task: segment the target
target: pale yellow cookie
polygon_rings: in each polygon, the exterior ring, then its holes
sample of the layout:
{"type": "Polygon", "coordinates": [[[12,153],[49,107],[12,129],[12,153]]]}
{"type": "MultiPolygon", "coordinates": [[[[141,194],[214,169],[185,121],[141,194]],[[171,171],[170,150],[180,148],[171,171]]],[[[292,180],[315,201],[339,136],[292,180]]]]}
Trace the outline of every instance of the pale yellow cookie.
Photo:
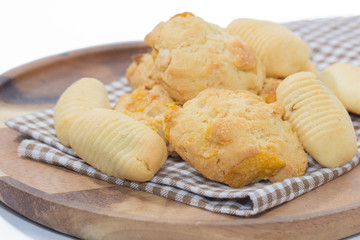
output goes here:
{"type": "MultiPolygon", "coordinates": [[[[155,131],[167,142],[165,138],[163,129],[164,119],[164,115],[168,108],[168,106],[174,102],[169,96],[165,89],[160,85],[154,85],[151,89],[147,89],[143,86],[137,88],[131,93],[122,95],[115,106],[113,110],[119,111],[149,126],[155,131]]],[[[174,155],[175,154],[171,146],[167,144],[169,149],[169,154],[174,155]]]]}
{"type": "Polygon", "coordinates": [[[107,91],[103,83],[96,79],[92,78],[82,78],[74,83],[63,92],[56,104],[54,112],[54,125],[56,132],[56,134],[62,144],[69,147],[69,134],[70,128],[73,122],[82,114],[92,109],[97,108],[105,108],[109,109],[110,105],[107,91]]]}
{"type": "Polygon", "coordinates": [[[227,28],[228,32],[237,36],[240,36],[249,46],[253,48],[265,66],[267,77],[282,78],[289,76],[291,74],[301,71],[316,71],[315,66],[310,61],[310,51],[306,43],[300,38],[283,25],[274,22],[251,19],[237,19],[230,23],[227,28]]]}
{"type": "Polygon", "coordinates": [[[133,61],[130,65],[126,70],[126,77],[128,80],[130,85],[134,88],[140,87],[141,86],[145,86],[151,88],[155,83],[152,78],[152,74],[153,70],[152,70],[154,62],[152,56],[149,52],[145,54],[139,55],[133,57],[133,61]]]}
{"type": "Polygon", "coordinates": [[[317,68],[314,63],[310,60],[309,59],[301,71],[307,72],[311,72],[315,74],[316,75],[318,75],[318,71],[317,68]]]}
{"type": "Polygon", "coordinates": [[[337,167],[352,159],[355,155],[357,151],[357,142],[353,124],[347,111],[339,100],[325,84],[315,78],[315,74],[308,72],[301,72],[292,75],[283,80],[277,88],[277,98],[285,107],[285,113],[284,118],[289,121],[292,125],[293,130],[297,133],[305,149],[317,162],[326,167],[337,167]]]}
{"type": "Polygon", "coordinates": [[[265,76],[264,67],[251,48],[246,45],[239,37],[230,34],[218,26],[207,22],[200,18],[189,13],[185,13],[175,16],[166,22],[163,22],[156,26],[154,30],[145,37],[145,43],[152,47],[152,53],[154,60],[153,79],[164,87],[173,99],[181,103],[183,103],[194,97],[201,91],[209,87],[229,89],[240,89],[247,90],[257,93],[261,90],[265,76]]]}
{"type": "Polygon", "coordinates": [[[276,101],[276,90],[278,86],[282,80],[281,79],[271,78],[266,78],[264,82],[264,83],[263,87],[258,95],[264,99],[266,103],[272,103],[276,101]]]}
{"type": "Polygon", "coordinates": [[[355,66],[350,64],[342,63],[338,63],[332,65],[328,67],[319,75],[319,79],[327,85],[331,89],[344,105],[347,110],[356,114],[360,114],[360,67],[355,66]]]}
{"type": "Polygon", "coordinates": [[[167,150],[164,140],[155,132],[147,126],[122,113],[112,110],[99,108],[88,111],[77,118],[72,125],[69,137],[71,147],[78,156],[98,170],[110,176],[136,181],[146,181],[151,179],[161,167],[167,159],[167,150]]]}
{"type": "Polygon", "coordinates": [[[303,175],[307,166],[307,157],[296,135],[291,129],[290,123],[282,120],[283,108],[278,103],[266,104],[263,99],[250,92],[240,90],[236,91],[210,88],[199,93],[197,97],[188,101],[182,107],[175,107],[165,116],[165,123],[166,135],[172,145],[180,156],[206,177],[213,180],[225,183],[233,187],[239,187],[265,179],[268,179],[273,182],[282,180],[286,178],[303,175]]]}

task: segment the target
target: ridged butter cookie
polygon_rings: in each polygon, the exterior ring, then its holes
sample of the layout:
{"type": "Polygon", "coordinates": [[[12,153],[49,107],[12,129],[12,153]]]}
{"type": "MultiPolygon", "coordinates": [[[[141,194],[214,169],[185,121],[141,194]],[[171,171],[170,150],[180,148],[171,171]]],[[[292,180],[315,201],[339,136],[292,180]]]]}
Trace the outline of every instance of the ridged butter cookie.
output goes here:
{"type": "Polygon", "coordinates": [[[319,79],[327,85],[331,89],[344,105],[347,110],[356,114],[360,114],[360,67],[355,66],[350,64],[342,63],[338,63],[332,65],[328,67],[319,75],[319,79]]]}
{"type": "Polygon", "coordinates": [[[54,114],[54,125],[56,132],[56,134],[62,144],[69,147],[69,133],[72,123],[82,114],[92,109],[97,108],[105,108],[109,109],[110,105],[107,91],[103,83],[96,79],[92,78],[82,78],[74,83],[65,90],[60,97],[56,104],[54,114]]]}
{"type": "MultiPolygon", "coordinates": [[[[173,103],[173,101],[165,90],[161,85],[154,85],[151,89],[147,89],[143,86],[137,88],[131,93],[122,95],[115,106],[113,110],[119,111],[141,122],[150,127],[155,131],[166,141],[163,129],[164,119],[165,112],[168,110],[168,106],[173,103]]],[[[171,146],[169,145],[169,152],[172,156],[175,154],[171,146]]]]}
{"type": "Polygon", "coordinates": [[[357,151],[357,141],[353,125],[349,115],[343,105],[339,100],[327,86],[319,80],[316,79],[314,74],[309,72],[301,72],[292,75],[283,80],[277,88],[277,98],[285,107],[285,113],[284,118],[290,122],[294,131],[298,134],[299,138],[305,149],[317,162],[326,167],[337,167],[352,159],[355,155],[357,151]]]}
{"type": "Polygon", "coordinates": [[[261,62],[257,57],[254,51],[239,37],[230,34],[226,31],[218,26],[207,22],[200,18],[188,13],[183,13],[175,16],[166,22],[163,22],[157,25],[154,30],[145,37],[145,43],[152,47],[152,53],[154,60],[153,79],[164,87],[173,99],[182,103],[194,97],[201,91],[210,87],[216,88],[249,90],[257,94],[262,87],[265,76],[264,68],[261,62]]]}
{"type": "Polygon", "coordinates": [[[188,101],[182,107],[175,107],[165,116],[165,132],[168,139],[179,155],[207,178],[228,184],[233,187],[239,187],[265,179],[275,182],[291,177],[303,175],[307,166],[307,155],[304,151],[296,135],[291,129],[290,123],[282,120],[283,109],[278,103],[270,104],[265,103],[262,98],[250,92],[240,90],[236,91],[212,88],[203,91],[196,97],[188,101]]]}
{"type": "Polygon", "coordinates": [[[69,137],[71,147],[78,156],[98,170],[110,176],[136,181],[145,181],[150,180],[161,167],[167,159],[167,149],[164,141],[157,133],[147,126],[122,113],[113,110],[97,108],[87,112],[78,117],[73,124],[71,128],[69,137]]]}
{"type": "Polygon", "coordinates": [[[237,36],[240,36],[249,46],[253,48],[265,66],[267,77],[284,78],[294,73],[301,71],[314,71],[316,74],[316,67],[310,62],[310,51],[306,43],[300,38],[283,25],[274,22],[251,19],[237,19],[230,23],[227,28],[228,32],[237,36]]]}

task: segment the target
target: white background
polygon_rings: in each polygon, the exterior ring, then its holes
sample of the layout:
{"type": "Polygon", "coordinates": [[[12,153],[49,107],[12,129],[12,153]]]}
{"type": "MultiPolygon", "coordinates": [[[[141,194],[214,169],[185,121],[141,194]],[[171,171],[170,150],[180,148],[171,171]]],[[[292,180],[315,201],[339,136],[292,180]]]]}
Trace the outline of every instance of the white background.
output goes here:
{"type": "MultiPolygon", "coordinates": [[[[165,21],[175,14],[186,11],[190,11],[208,21],[224,27],[234,19],[242,17],[269,20],[281,23],[291,21],[328,17],[360,15],[360,3],[356,0],[327,1],[305,0],[292,1],[268,0],[244,0],[233,1],[222,0],[218,1],[208,0],[183,0],[179,1],[163,0],[130,0],[124,1],[104,0],[100,1],[70,0],[55,1],[35,0],[30,1],[8,0],[0,0],[0,74],[15,67],[37,59],[75,49],[117,42],[140,40],[161,21],[165,21]]],[[[68,237],[45,228],[26,219],[0,204],[0,239],[70,239],[68,237]]],[[[360,239],[360,235],[352,238],[353,239],[360,239]]]]}

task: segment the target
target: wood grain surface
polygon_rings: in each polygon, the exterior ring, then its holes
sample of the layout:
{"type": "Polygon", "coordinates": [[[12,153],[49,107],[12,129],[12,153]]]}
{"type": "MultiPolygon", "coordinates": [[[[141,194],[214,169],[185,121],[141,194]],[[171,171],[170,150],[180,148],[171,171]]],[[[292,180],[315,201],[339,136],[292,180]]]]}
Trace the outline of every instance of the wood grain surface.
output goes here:
{"type": "Polygon", "coordinates": [[[113,81],[124,75],[125,71],[131,60],[131,56],[149,50],[141,43],[127,43],[95,47],[62,54],[37,61],[12,70],[0,76],[0,199],[5,204],[26,217],[51,228],[80,238],[93,239],[268,239],[338,239],[360,232],[360,168],[358,167],[349,173],[292,201],[253,217],[244,218],[214,213],[164,198],[97,180],[68,170],[64,168],[46,164],[23,158],[17,157],[17,148],[19,143],[25,136],[5,127],[4,121],[10,118],[52,107],[64,89],[71,83],[84,76],[96,77],[106,83],[113,81]]]}

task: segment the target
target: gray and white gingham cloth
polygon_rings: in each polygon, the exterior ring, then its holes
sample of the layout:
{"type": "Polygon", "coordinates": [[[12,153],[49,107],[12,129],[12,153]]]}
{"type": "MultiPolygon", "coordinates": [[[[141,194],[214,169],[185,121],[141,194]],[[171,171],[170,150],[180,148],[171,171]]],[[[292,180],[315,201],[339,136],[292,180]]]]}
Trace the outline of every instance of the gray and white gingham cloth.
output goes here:
{"type": "MultiPolygon", "coordinates": [[[[232,188],[220,183],[214,182],[205,178],[184,161],[170,157],[165,164],[150,181],[141,183],[110,177],[98,171],[76,156],[72,150],[62,145],[56,137],[53,122],[53,108],[13,119],[6,122],[7,126],[31,137],[22,141],[19,146],[18,151],[19,155],[39,161],[64,167],[88,176],[171,199],[215,212],[241,216],[249,216],[254,215],[293,199],[348,172],[358,165],[360,160],[360,115],[351,115],[358,139],[358,154],[351,160],[341,167],[330,169],[321,167],[309,156],[309,166],[305,175],[301,177],[291,178],[275,183],[261,182],[240,188],[232,188]]],[[[312,51],[312,59],[320,70],[332,63],[339,62],[348,62],[360,66],[360,27],[360,15],[359,17],[324,19],[296,22],[285,24],[308,43],[312,51]]],[[[110,100],[113,105],[121,95],[131,90],[125,78],[121,79],[106,86],[109,93],[110,100]]]]}

